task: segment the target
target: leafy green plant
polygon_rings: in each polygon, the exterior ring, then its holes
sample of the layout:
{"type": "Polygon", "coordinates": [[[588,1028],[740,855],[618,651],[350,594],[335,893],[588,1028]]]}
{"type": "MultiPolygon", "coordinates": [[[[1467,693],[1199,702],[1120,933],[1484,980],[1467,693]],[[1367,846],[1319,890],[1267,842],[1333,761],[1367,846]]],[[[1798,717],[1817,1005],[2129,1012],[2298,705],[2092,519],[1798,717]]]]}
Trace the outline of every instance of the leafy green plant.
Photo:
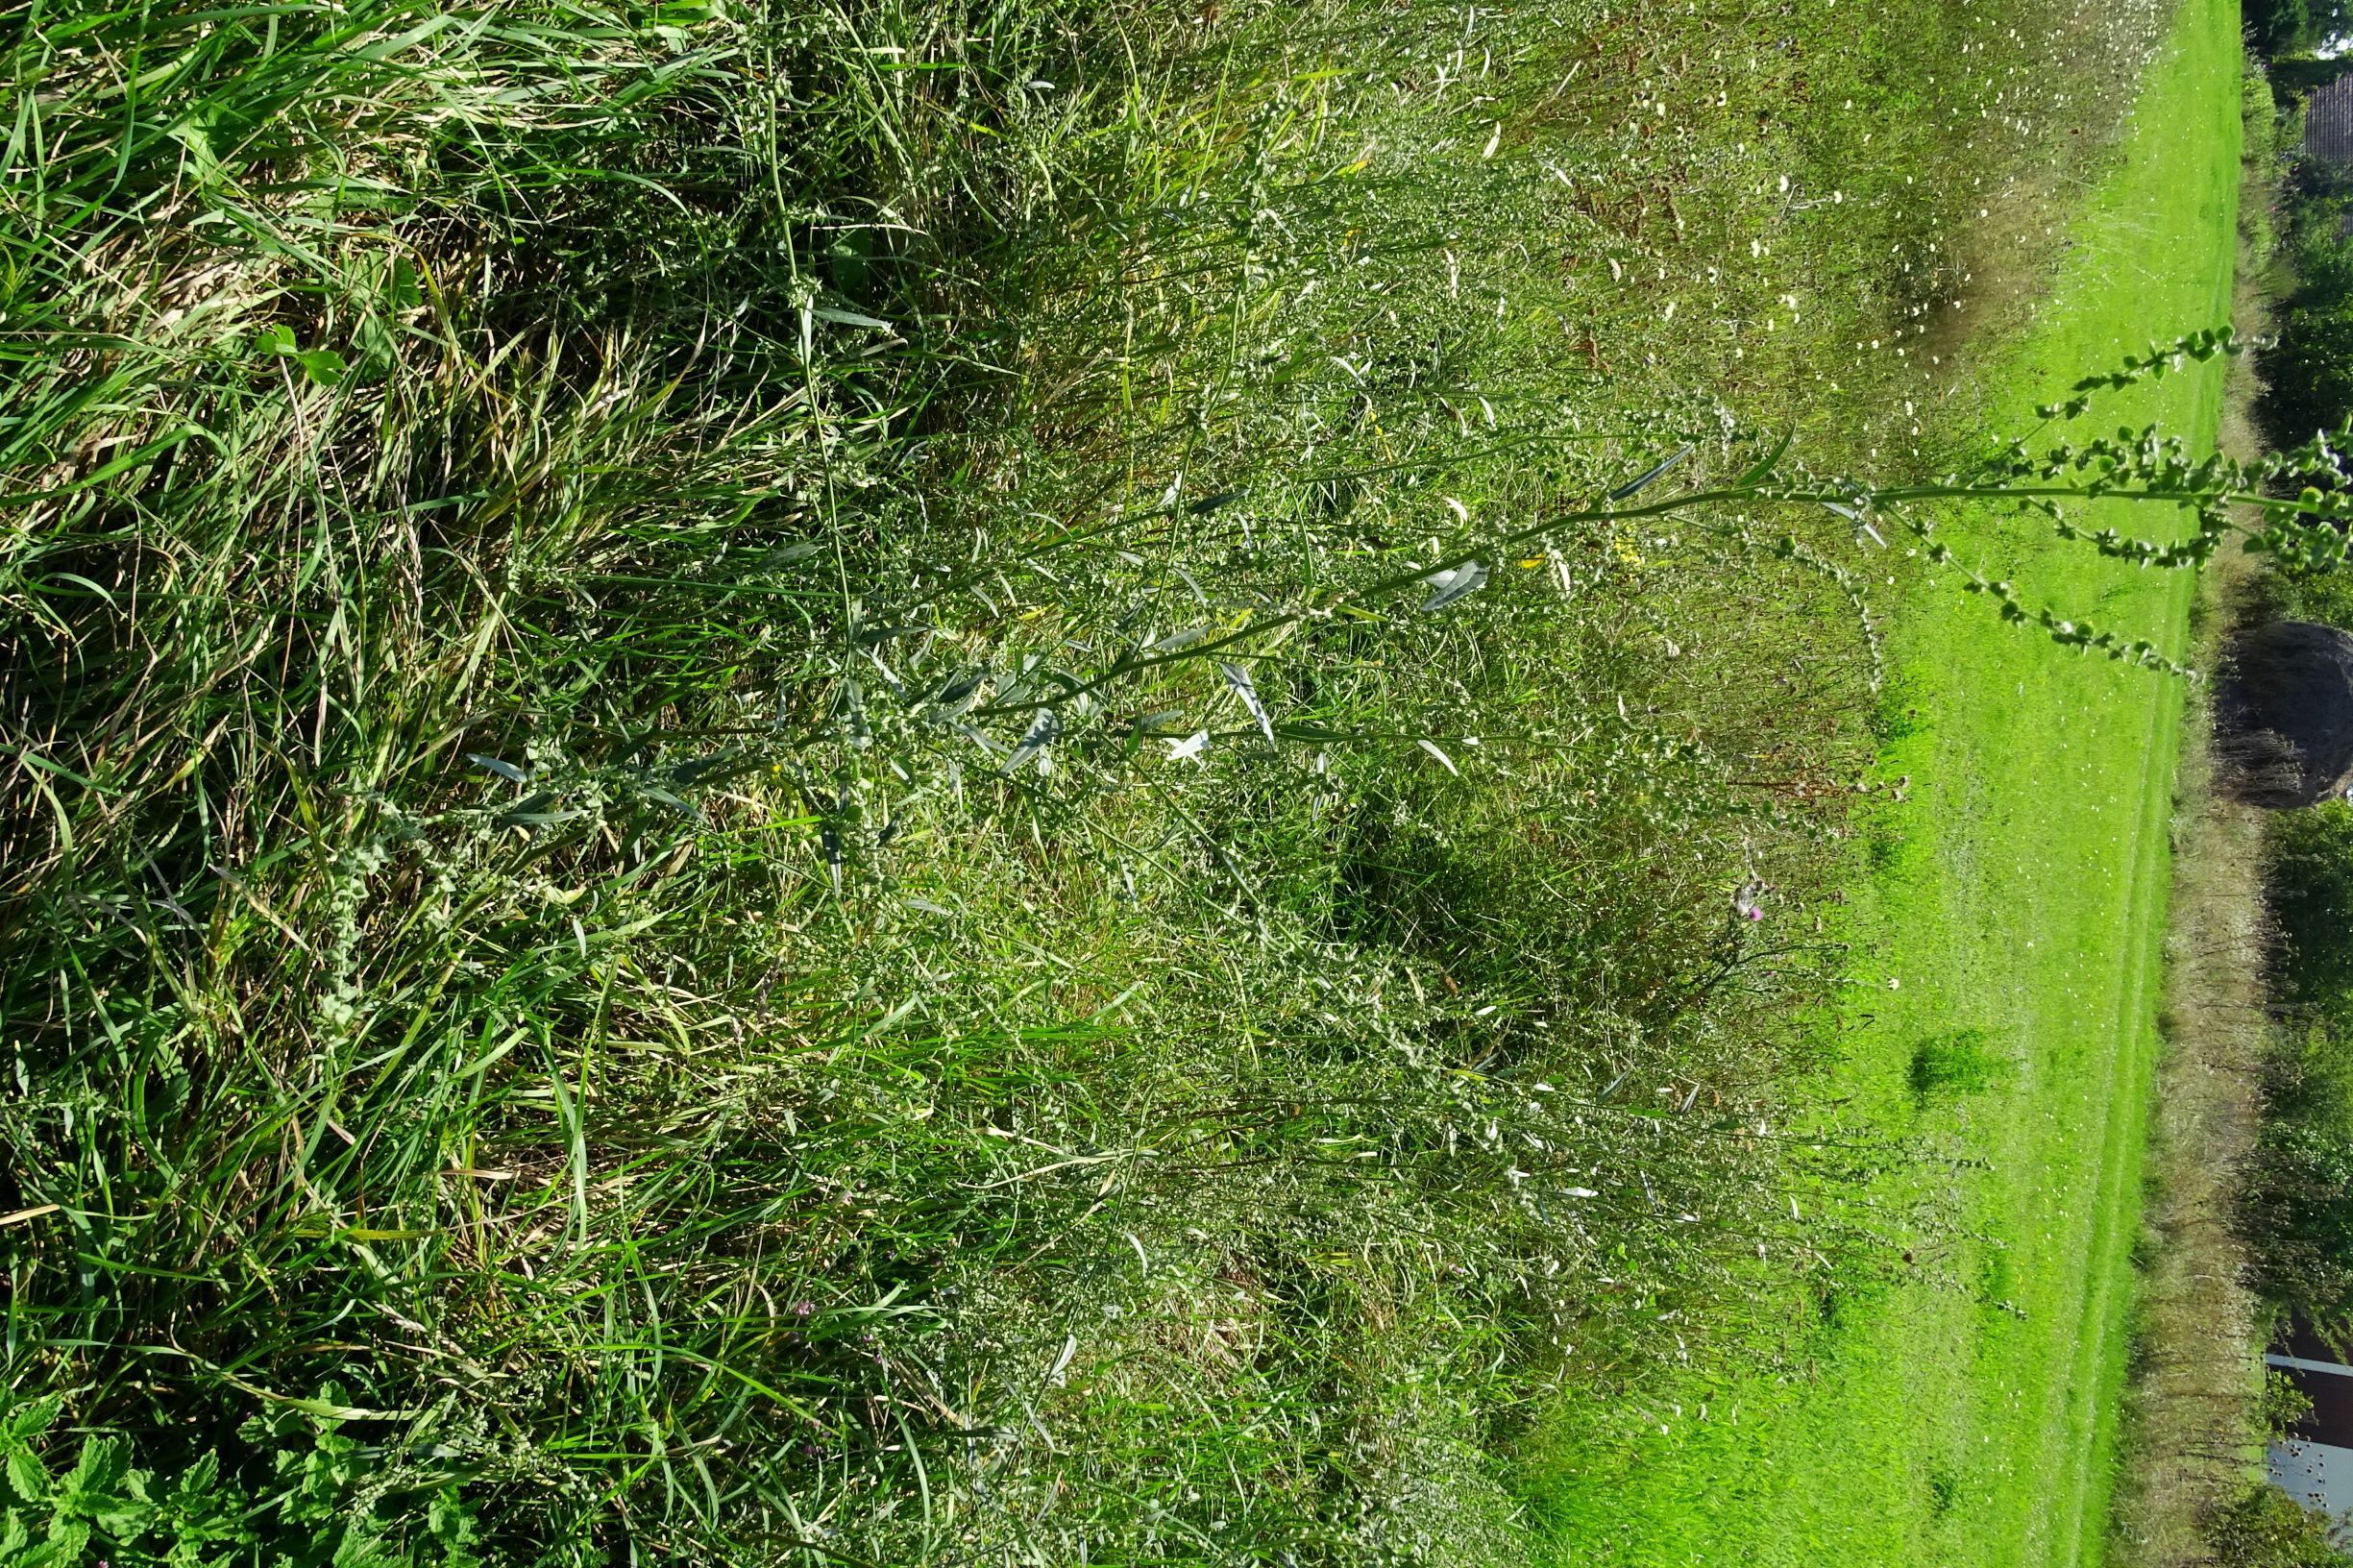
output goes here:
{"type": "Polygon", "coordinates": [[[2353,1142],[2335,1130],[2304,1120],[2281,1118],[2267,1123],[2243,1202],[2243,1225],[2255,1243],[2254,1285],[2270,1300],[2302,1314],[2329,1334],[2341,1337],[2353,1331],[2353,1142]]]}
{"type": "Polygon", "coordinates": [[[2276,1368],[2266,1368],[2260,1418],[2265,1432],[2274,1435],[2283,1434],[2309,1416],[2314,1409],[2314,1403],[2290,1375],[2276,1368]]]}
{"type": "Polygon", "coordinates": [[[2246,9],[2246,26],[2259,46],[2271,54],[2286,55],[2309,51],[2344,31],[2348,13],[2341,0],[2256,0],[2246,9]]]}
{"type": "Polygon", "coordinates": [[[2267,987],[2281,1015],[2265,1066],[2266,1117],[2243,1205],[2242,1227],[2255,1259],[2257,1283],[2273,1303],[2334,1335],[2353,1329],[2353,1279],[2345,1267],[2353,1250],[2353,949],[2344,925],[2353,908],[2353,811],[2339,800],[2279,815],[2266,822],[2263,888],[2273,929],[2267,987]]]}
{"type": "Polygon", "coordinates": [[[2326,1517],[2304,1508],[2276,1486],[2266,1482],[2250,1487],[2245,1493],[2212,1510],[2206,1528],[2212,1561],[2223,1568],[2340,1568],[2353,1558],[2333,1541],[2326,1517]]]}
{"type": "Polygon", "coordinates": [[[224,1469],[219,1452],[200,1452],[165,1478],[135,1464],[131,1446],[120,1436],[88,1434],[73,1445],[52,1434],[64,1400],[53,1395],[18,1406],[0,1425],[0,1476],[5,1478],[9,1504],[0,1513],[0,1560],[32,1568],[72,1568],[86,1563],[159,1568],[255,1562],[273,1568],[475,1568],[477,1531],[471,1509],[451,1487],[386,1486],[382,1453],[338,1432],[334,1423],[293,1410],[248,1423],[242,1462],[224,1469]],[[70,1457],[70,1465],[54,1472],[43,1451],[70,1457]],[[396,1498],[396,1519],[377,1517],[387,1498],[396,1498]]]}
{"type": "Polygon", "coordinates": [[[2271,971],[2273,988],[2284,1003],[2311,1015],[2353,1021],[2353,804],[2327,800],[2309,810],[2279,816],[2266,823],[2266,900],[2277,927],[2271,971]]]}

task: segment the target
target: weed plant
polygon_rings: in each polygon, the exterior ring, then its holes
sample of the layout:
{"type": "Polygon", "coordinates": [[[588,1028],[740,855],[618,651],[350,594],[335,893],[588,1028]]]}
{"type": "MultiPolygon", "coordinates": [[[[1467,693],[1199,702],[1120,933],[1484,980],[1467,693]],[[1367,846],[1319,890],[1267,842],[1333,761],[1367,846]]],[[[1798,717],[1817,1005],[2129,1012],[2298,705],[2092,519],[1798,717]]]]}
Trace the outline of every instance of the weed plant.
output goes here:
{"type": "Polygon", "coordinates": [[[1775,462],[1785,427],[1822,462],[1924,469],[1975,271],[1960,228],[2004,194],[2024,213],[2048,137],[2087,125],[2154,35],[2149,8],[1914,10],[1651,16],[1561,0],[1519,10],[684,4],[427,10],[370,1],[205,11],[42,6],[9,45],[0,563],[0,992],[10,1537],[124,1562],[214,1549],[355,1561],[1481,1561],[1518,1550],[1499,1450],[1554,1389],[1743,1348],[1736,1294],[1812,1292],[1841,1254],[1839,1209],[1789,1204],[1886,1155],[1789,1136],[1839,955],[1820,906],[1880,714],[1864,588],[1879,504],[1775,462]],[[2059,39],[2101,62],[2069,86],[2033,65],[2059,39]]]}

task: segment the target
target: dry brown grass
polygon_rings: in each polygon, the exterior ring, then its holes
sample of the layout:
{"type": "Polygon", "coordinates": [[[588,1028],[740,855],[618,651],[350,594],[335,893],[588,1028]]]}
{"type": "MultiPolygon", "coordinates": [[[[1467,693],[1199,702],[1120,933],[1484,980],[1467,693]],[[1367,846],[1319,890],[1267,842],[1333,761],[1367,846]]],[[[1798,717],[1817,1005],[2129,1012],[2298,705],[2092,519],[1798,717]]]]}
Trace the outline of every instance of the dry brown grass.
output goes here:
{"type": "MultiPolygon", "coordinates": [[[[2213,1560],[2204,1526],[2213,1508],[2242,1494],[2262,1456],[2260,1330],[2232,1211],[2260,1122],[2259,1074],[2268,1026],[2262,968],[2265,941],[2260,887],[2261,812],[2219,790],[2206,729],[2212,710],[2199,703],[2193,745],[2187,747],[2173,826],[2174,861],[2164,1036],[2145,1198],[2141,1289],[2132,1375],[2126,1391],[2124,1460],[2117,1496],[2111,1559],[2126,1568],[2184,1568],[2213,1560]]],[[[2202,584],[2197,618],[2198,664],[2209,669],[2254,569],[2246,556],[2225,551],[2202,584]]],[[[2256,385],[2246,360],[2235,361],[2220,437],[2226,451],[2252,457],[2260,444],[2248,415],[2256,385]]],[[[2261,331],[2265,308],[2243,272],[2235,315],[2242,331],[2261,331]]]]}

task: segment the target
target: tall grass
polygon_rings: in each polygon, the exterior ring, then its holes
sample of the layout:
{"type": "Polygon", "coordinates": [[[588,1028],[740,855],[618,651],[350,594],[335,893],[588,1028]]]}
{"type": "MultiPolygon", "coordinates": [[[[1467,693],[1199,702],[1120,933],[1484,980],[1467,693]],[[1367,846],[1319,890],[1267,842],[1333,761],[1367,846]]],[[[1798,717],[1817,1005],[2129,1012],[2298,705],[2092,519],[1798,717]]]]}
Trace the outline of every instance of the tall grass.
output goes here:
{"type": "Polygon", "coordinates": [[[1820,900],[1888,705],[1875,694],[1851,527],[1829,514],[1696,531],[1591,503],[1746,469],[1763,449],[1715,389],[1842,459],[1909,452],[1954,339],[1955,226],[2049,132],[2016,19],[1906,12],[1851,48],[1839,18],[1402,7],[496,5],[457,12],[374,1],[207,11],[43,6],[13,42],[6,188],[0,999],[11,1060],[0,1122],[8,1383],[26,1454],[112,1433],[159,1475],[221,1474],[242,1546],[436,1560],[1495,1561],[1516,1550],[1502,1449],[1550,1390],[1740,1341],[1737,1293],[1802,1293],[1838,1252],[1836,1222],[1793,1216],[1856,1153],[1789,1141],[1782,1118],[1839,959],[1820,900]],[[1933,93],[1897,65],[1965,40],[2001,69],[1933,93]],[[1525,550],[1433,579],[1458,538],[1509,532],[1525,550]],[[1973,146],[1979,186],[1933,177],[1973,146]]]}

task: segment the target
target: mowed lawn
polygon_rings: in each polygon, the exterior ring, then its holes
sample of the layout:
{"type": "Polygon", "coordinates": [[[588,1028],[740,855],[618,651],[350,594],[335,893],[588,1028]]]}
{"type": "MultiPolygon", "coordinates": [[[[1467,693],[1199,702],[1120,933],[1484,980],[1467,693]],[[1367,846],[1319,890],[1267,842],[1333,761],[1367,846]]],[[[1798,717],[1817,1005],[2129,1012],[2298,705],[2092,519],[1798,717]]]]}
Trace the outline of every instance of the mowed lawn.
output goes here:
{"type": "MultiPolygon", "coordinates": [[[[1855,860],[1856,946],[1823,1133],[1909,1139],[1919,1159],[1893,1162],[1859,1221],[1886,1235],[1881,1280],[1829,1292],[1812,1327],[1793,1330],[1783,1375],[1712,1384],[1695,1374],[1626,1415],[1581,1404],[1565,1413],[1532,1487],[1554,1522],[1560,1563],[2078,1564],[2101,1559],[2113,1476],[2169,876],[2167,829],[2185,687],[2176,679],[2070,654],[1904,561],[1891,652],[1917,724],[1885,749],[1884,776],[1911,781],[1855,860]],[[1923,1093],[1913,1067],[1926,1060],[1977,1062],[1958,1085],[1923,1093]]],[[[2086,198],[2058,284],[2020,342],[1992,359],[1999,431],[2035,430],[2034,406],[2131,352],[2228,319],[2238,162],[2239,8],[2226,0],[2186,0],[2107,180],[2086,198]]],[[[2016,580],[2027,601],[2182,650],[2193,582],[2183,575],[2133,572],[2024,521],[1953,518],[1947,536],[1980,571],[2016,580]]],[[[2222,382],[2218,362],[2103,399],[2075,434],[2156,422],[2206,447],[2216,429],[2222,382]]],[[[2173,536],[2182,520],[2149,511],[2096,521],[2144,536],[2173,536]]]]}

